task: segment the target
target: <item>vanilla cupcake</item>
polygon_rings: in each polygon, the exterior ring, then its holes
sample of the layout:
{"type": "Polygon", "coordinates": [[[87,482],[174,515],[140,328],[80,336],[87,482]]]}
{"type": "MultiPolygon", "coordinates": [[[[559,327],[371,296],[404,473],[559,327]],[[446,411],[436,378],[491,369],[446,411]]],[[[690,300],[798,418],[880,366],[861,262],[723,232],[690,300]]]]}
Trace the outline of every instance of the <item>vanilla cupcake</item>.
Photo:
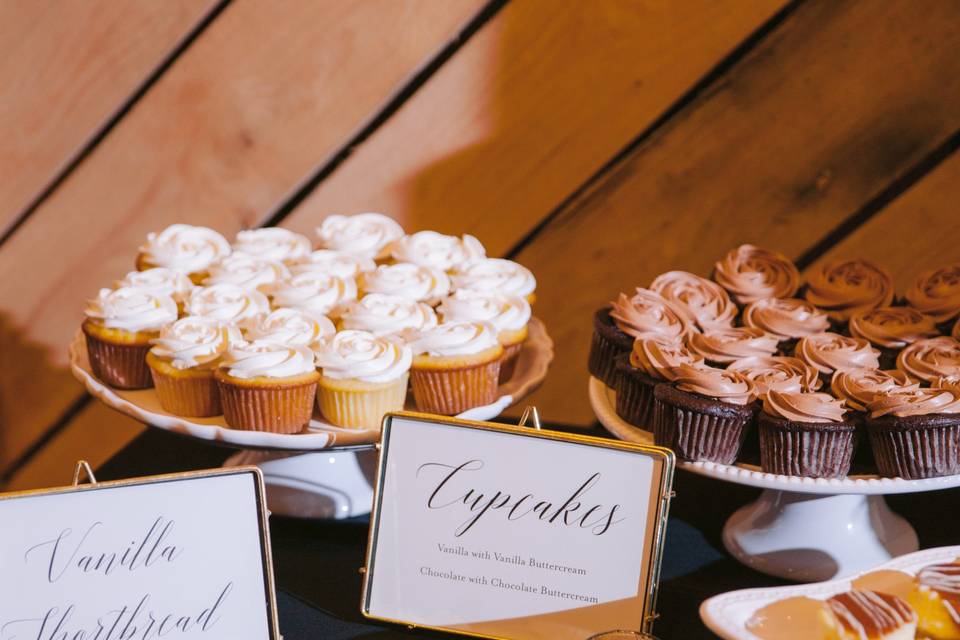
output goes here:
{"type": "Polygon", "coordinates": [[[768,298],[751,303],[744,309],[742,320],[745,326],[758,328],[777,338],[779,342],[779,352],[783,355],[791,355],[798,339],[805,336],[826,331],[829,327],[829,320],[825,314],[806,301],[792,298],[768,298]]]}
{"type": "Polygon", "coordinates": [[[951,337],[941,336],[934,338],[919,340],[908,346],[901,351],[897,359],[897,368],[907,374],[912,381],[930,383],[939,378],[960,377],[960,341],[951,337]]]}
{"type": "Polygon", "coordinates": [[[375,270],[361,274],[358,280],[359,288],[364,294],[379,293],[389,294],[427,303],[432,306],[436,305],[444,296],[448,295],[451,289],[450,278],[443,270],[409,263],[382,265],[375,270]]]}
{"type": "Polygon", "coordinates": [[[778,339],[755,327],[728,327],[711,329],[701,333],[691,333],[688,337],[687,342],[691,351],[699,355],[708,363],[714,365],[725,365],[741,358],[771,356],[778,350],[778,339]]]}
{"type": "Polygon", "coordinates": [[[240,252],[265,260],[289,264],[307,256],[312,250],[310,240],[304,236],[286,229],[275,227],[268,227],[239,232],[232,247],[233,251],[240,252]]]}
{"type": "Polygon", "coordinates": [[[264,292],[268,291],[270,286],[290,277],[290,272],[282,262],[272,260],[245,253],[236,252],[212,264],[209,268],[209,274],[202,283],[206,286],[218,284],[233,284],[249,289],[254,289],[264,292]]]}
{"type": "Polygon", "coordinates": [[[650,286],[650,290],[677,304],[688,312],[691,320],[697,324],[702,331],[731,328],[739,310],[730,298],[726,290],[714,282],[691,273],[680,271],[670,271],[657,277],[650,286]]]}
{"type": "Polygon", "coordinates": [[[654,388],[661,382],[674,380],[676,368],[680,365],[704,366],[703,358],[691,352],[682,341],[662,338],[635,339],[631,353],[616,357],[616,379],[615,383],[616,397],[615,409],[618,415],[632,425],[653,431],[654,388]]]}
{"type": "Polygon", "coordinates": [[[197,285],[202,281],[209,266],[231,252],[230,245],[224,237],[212,229],[182,224],[173,224],[159,233],[149,233],[145,244],[140,247],[135,267],[141,271],[157,267],[165,267],[186,273],[197,285]]]}
{"type": "Polygon", "coordinates": [[[918,340],[935,337],[938,333],[933,319],[917,310],[909,307],[881,307],[866,312],[854,314],[849,320],[849,331],[852,336],[869,340],[871,344],[879,349],[881,366],[885,368],[892,368],[895,364],[897,355],[906,346],[918,340]]]}
{"type": "Polygon", "coordinates": [[[390,245],[404,236],[404,229],[392,219],[379,213],[369,212],[349,216],[339,215],[331,215],[325,218],[316,230],[320,248],[363,256],[372,259],[382,260],[388,257],[390,245]]]}
{"type": "Polygon", "coordinates": [[[872,262],[862,259],[839,259],[825,262],[808,276],[805,298],[808,302],[825,311],[837,330],[845,327],[852,316],[865,313],[877,308],[889,306],[893,300],[893,287],[892,278],[887,270],[872,262]]]}
{"type": "Polygon", "coordinates": [[[295,274],[307,272],[315,272],[337,276],[344,279],[357,278],[360,274],[376,269],[376,262],[371,258],[364,255],[323,249],[315,251],[298,260],[290,266],[291,272],[295,274]]]}
{"type": "Polygon", "coordinates": [[[497,337],[504,350],[500,371],[501,384],[512,376],[522,347],[528,336],[528,326],[531,316],[530,304],[524,298],[515,296],[510,297],[492,293],[482,293],[465,289],[461,289],[443,299],[438,308],[444,322],[466,321],[471,322],[487,322],[497,330],[497,337]]]}
{"type": "Polygon", "coordinates": [[[944,333],[949,329],[949,323],[960,315],[960,261],[932,270],[921,273],[910,288],[905,292],[905,297],[910,306],[932,317],[936,323],[942,323],[944,333]]]}
{"type": "Polygon", "coordinates": [[[146,358],[161,406],[166,411],[176,415],[190,417],[207,417],[222,414],[218,388],[215,379],[215,372],[223,355],[229,348],[241,344],[243,340],[239,328],[208,317],[188,316],[164,327],[157,338],[153,340],[153,345],[146,358]]]}
{"type": "Polygon", "coordinates": [[[263,340],[272,341],[294,346],[306,346],[314,351],[319,350],[324,343],[336,334],[336,329],[331,320],[324,316],[317,316],[301,309],[291,308],[279,308],[259,317],[254,324],[247,329],[246,333],[247,339],[252,341],[263,340]]]}
{"type": "Polygon", "coordinates": [[[733,249],[721,260],[716,263],[713,276],[715,281],[727,290],[737,303],[741,306],[769,298],[790,298],[798,292],[800,277],[797,268],[788,258],[781,253],[746,244],[733,249]]]}
{"type": "Polygon", "coordinates": [[[795,355],[819,372],[824,382],[828,382],[835,371],[847,369],[879,369],[879,351],[872,348],[866,339],[849,337],[829,332],[825,332],[802,337],[795,347],[795,355]]]}
{"type": "Polygon", "coordinates": [[[484,258],[476,261],[454,272],[451,278],[454,289],[465,289],[485,293],[495,293],[506,296],[515,297],[523,297],[532,305],[535,301],[536,279],[530,270],[515,262],[509,260],[496,258],[484,258]]]}
{"type": "Polygon", "coordinates": [[[314,353],[306,346],[285,345],[271,340],[262,340],[233,346],[225,354],[215,375],[226,422],[231,428],[287,434],[297,433],[310,423],[319,375],[314,364],[314,353]]]}
{"type": "Polygon", "coordinates": [[[193,282],[184,272],[164,267],[157,267],[140,271],[134,271],[127,273],[125,277],[115,283],[114,288],[119,288],[131,286],[149,290],[161,296],[170,296],[180,306],[184,304],[186,299],[195,287],[193,282]]]}
{"type": "Polygon", "coordinates": [[[460,238],[441,234],[434,231],[421,231],[404,237],[392,243],[390,253],[393,260],[399,263],[411,263],[444,271],[462,271],[469,265],[486,257],[485,249],[478,239],[470,235],[465,235],[460,238]]]}
{"type": "Polygon", "coordinates": [[[95,376],[111,386],[123,389],[140,389],[152,386],[152,380],[146,357],[153,340],[164,326],[175,321],[179,315],[177,305],[171,296],[158,294],[148,289],[132,286],[126,286],[114,290],[101,289],[97,297],[87,302],[85,311],[86,319],[82,324],[91,368],[95,376]]]}
{"type": "Polygon", "coordinates": [[[242,331],[254,325],[261,316],[270,312],[270,306],[266,296],[258,291],[245,288],[234,284],[224,283],[194,289],[186,301],[185,310],[188,315],[206,316],[224,323],[235,323],[242,331]]]}
{"type": "Polygon", "coordinates": [[[271,286],[268,293],[274,307],[279,308],[286,307],[297,308],[319,316],[327,316],[335,319],[348,304],[357,299],[358,291],[356,283],[352,278],[341,278],[337,276],[315,272],[304,272],[293,276],[271,286]]]}
{"type": "Polygon", "coordinates": [[[386,413],[403,410],[412,358],[412,350],[396,337],[376,336],[370,332],[354,330],[343,330],[321,346],[315,359],[322,372],[318,387],[317,403],[324,417],[337,426],[360,429],[379,429],[386,413]]]}
{"type": "Polygon", "coordinates": [[[454,322],[440,324],[434,328],[422,331],[410,343],[414,356],[411,372],[411,383],[417,406],[421,411],[446,415],[455,415],[475,407],[491,404],[497,397],[497,387],[503,348],[497,338],[497,330],[487,323],[454,322]]]}
{"type": "Polygon", "coordinates": [[[377,336],[390,336],[401,337],[436,327],[438,322],[436,313],[433,308],[425,303],[395,295],[373,293],[349,304],[341,315],[340,322],[342,329],[365,331],[377,336]]]}

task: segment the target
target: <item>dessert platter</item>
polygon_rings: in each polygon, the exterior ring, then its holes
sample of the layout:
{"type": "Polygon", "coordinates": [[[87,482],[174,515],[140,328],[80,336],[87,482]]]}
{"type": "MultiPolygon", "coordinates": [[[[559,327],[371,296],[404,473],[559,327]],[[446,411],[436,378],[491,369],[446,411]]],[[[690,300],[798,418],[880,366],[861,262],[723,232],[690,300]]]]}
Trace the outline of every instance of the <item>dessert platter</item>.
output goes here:
{"type": "Polygon", "coordinates": [[[343,518],[370,512],[373,458],[383,416],[391,411],[409,410],[481,420],[492,419],[541,385],[553,356],[553,345],[542,322],[532,315],[536,283],[533,273],[515,262],[486,257],[483,245],[473,236],[454,237],[427,230],[407,235],[395,221],[378,213],[349,216],[328,216],[317,230],[316,248],[308,237],[275,227],[240,232],[232,244],[215,230],[178,223],[148,237],[135,259],[136,268],[88,301],[84,321],[69,349],[71,371],[90,393],[111,407],[152,427],[240,450],[225,465],[256,464],[264,471],[271,511],[288,515],[343,518]]]}
{"type": "Polygon", "coordinates": [[[596,312],[590,358],[589,400],[599,420],[616,438],[674,449],[681,469],[716,479],[765,489],[758,500],[730,516],[724,530],[724,545],[738,560],[759,571],[798,581],[816,581],[853,573],[919,548],[915,530],[887,507],[882,495],[937,490],[960,485],[960,263],[922,274],[903,297],[895,297],[890,276],[881,266],[859,259],[827,262],[802,285],[796,267],[780,253],[745,245],[731,251],[716,264],[712,280],[685,272],[671,271],[596,312]]]}

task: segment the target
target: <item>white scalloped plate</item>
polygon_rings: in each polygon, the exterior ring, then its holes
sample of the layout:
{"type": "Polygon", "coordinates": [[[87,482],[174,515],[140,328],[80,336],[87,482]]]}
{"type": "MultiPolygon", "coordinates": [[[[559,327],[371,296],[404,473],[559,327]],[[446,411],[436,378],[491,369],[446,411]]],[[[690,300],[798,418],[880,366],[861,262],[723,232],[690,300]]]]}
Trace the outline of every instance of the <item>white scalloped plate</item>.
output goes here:
{"type": "MultiPolygon", "coordinates": [[[[906,480],[898,478],[885,478],[874,475],[856,475],[841,479],[811,478],[764,473],[757,466],[746,464],[726,465],[709,462],[690,462],[678,461],[678,467],[690,472],[721,480],[760,488],[793,492],[830,495],[845,494],[881,495],[930,491],[952,488],[960,486],[960,475],[914,480],[906,480]]],[[[629,424],[617,415],[615,409],[615,392],[598,379],[591,376],[588,389],[591,405],[598,419],[608,431],[618,438],[626,441],[647,444],[653,444],[652,433],[629,424]]]]}
{"type": "Polygon", "coordinates": [[[928,565],[949,562],[960,556],[960,545],[923,550],[901,556],[869,570],[846,578],[811,584],[773,588],[750,589],[728,592],[711,598],[703,602],[700,608],[700,617],[709,629],[726,640],[761,640],[746,629],[746,623],[757,610],[778,600],[793,597],[808,597],[822,600],[851,589],[851,583],[864,574],[880,570],[896,570],[911,574],[928,565]]]}
{"type": "MultiPolygon", "coordinates": [[[[104,384],[95,377],[90,368],[84,336],[79,330],[69,348],[71,371],[90,393],[111,407],[147,425],[202,440],[218,442],[235,447],[295,451],[311,451],[342,447],[370,445],[378,441],[380,436],[379,428],[366,430],[343,429],[325,422],[317,413],[306,430],[297,434],[280,434],[232,429],[227,426],[222,415],[209,418],[185,418],[168,413],[163,410],[153,389],[131,391],[115,389],[104,384]]],[[[481,421],[493,419],[516,402],[533,392],[543,381],[554,355],[553,344],[543,323],[538,318],[532,318],[529,324],[529,335],[520,354],[513,377],[499,387],[500,395],[494,403],[469,410],[458,416],[462,418],[481,421]]]]}

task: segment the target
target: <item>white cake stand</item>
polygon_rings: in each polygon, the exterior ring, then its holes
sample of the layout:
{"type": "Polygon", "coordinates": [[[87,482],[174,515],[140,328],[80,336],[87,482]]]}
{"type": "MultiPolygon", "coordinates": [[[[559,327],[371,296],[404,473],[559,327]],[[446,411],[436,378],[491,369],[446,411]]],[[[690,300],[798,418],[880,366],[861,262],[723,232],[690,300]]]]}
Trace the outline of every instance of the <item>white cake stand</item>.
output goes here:
{"type": "MultiPolygon", "coordinates": [[[[109,387],[96,378],[91,371],[84,336],[78,331],[69,348],[70,370],[92,395],[112,408],[149,426],[187,437],[240,450],[225,462],[224,466],[256,464],[264,472],[269,508],[273,513],[301,517],[342,519],[370,513],[373,495],[373,480],[376,463],[375,447],[380,438],[380,424],[364,430],[339,428],[323,420],[318,411],[305,431],[295,434],[279,434],[233,429],[227,426],[222,415],[209,418],[185,418],[164,412],[153,389],[127,391],[109,387]]],[[[543,381],[553,357],[553,343],[540,319],[532,318],[529,325],[529,335],[519,356],[513,376],[499,387],[499,395],[493,403],[463,412],[459,417],[475,420],[490,420],[535,390],[543,381]]]]}
{"type": "MultiPolygon", "coordinates": [[[[746,464],[726,465],[707,462],[679,462],[677,466],[686,471],[711,478],[764,489],[757,500],[734,513],[726,522],[723,533],[724,545],[735,558],[757,571],[800,582],[820,581],[850,575],[881,564],[897,556],[918,551],[918,538],[912,526],[888,507],[883,495],[941,490],[960,486],[960,475],[918,480],[892,479],[869,475],[852,476],[842,479],[817,479],[763,473],[758,467],[746,464]]],[[[589,383],[590,402],[597,417],[607,430],[622,440],[646,444],[653,444],[653,433],[628,424],[615,413],[615,392],[592,376],[589,383]]]]}

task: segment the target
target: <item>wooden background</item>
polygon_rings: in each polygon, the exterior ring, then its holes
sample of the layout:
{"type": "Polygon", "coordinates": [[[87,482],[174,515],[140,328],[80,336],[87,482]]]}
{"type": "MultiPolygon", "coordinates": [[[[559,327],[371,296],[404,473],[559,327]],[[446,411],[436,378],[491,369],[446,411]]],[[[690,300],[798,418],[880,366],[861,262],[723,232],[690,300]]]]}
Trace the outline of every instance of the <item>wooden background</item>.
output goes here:
{"type": "Polygon", "coordinates": [[[732,246],[747,241],[783,250],[805,269],[832,255],[872,257],[891,269],[901,290],[919,269],[960,259],[960,154],[960,4],[954,0],[800,0],[681,0],[222,0],[10,0],[0,5],[0,483],[13,489],[62,483],[79,456],[98,464],[138,434],[140,426],[88,399],[66,369],[66,347],[80,324],[84,299],[128,270],[145,233],[178,221],[211,226],[229,236],[243,228],[276,223],[308,234],[330,212],[386,211],[408,228],[477,233],[492,254],[514,258],[531,268],[539,279],[537,310],[557,342],[557,358],[547,382],[532,400],[550,421],[584,426],[594,422],[586,397],[586,355],[594,308],[672,267],[708,274],[715,259],[732,246]]]}

